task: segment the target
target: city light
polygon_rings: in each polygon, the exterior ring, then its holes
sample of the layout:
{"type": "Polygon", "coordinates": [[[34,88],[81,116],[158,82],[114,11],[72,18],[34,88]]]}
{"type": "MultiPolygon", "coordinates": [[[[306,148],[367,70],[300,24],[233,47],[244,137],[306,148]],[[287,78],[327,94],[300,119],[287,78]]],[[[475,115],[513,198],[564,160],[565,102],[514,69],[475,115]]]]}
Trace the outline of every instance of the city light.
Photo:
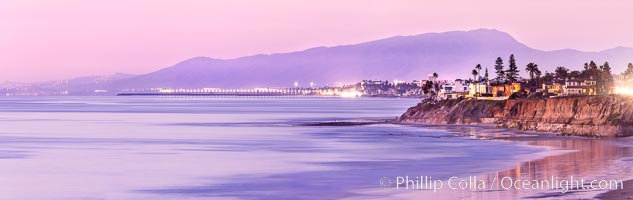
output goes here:
{"type": "Polygon", "coordinates": [[[632,95],[633,95],[633,88],[623,87],[616,87],[615,89],[615,93],[617,94],[632,95]]]}
{"type": "Polygon", "coordinates": [[[166,88],[162,88],[158,91],[161,93],[170,93],[174,92],[174,90],[166,88]]]}
{"type": "MultiPolygon", "coordinates": [[[[387,97],[391,96],[408,97],[421,97],[422,92],[419,86],[415,83],[416,81],[409,82],[398,80],[391,81],[375,80],[364,80],[354,84],[332,87],[327,85],[323,86],[318,86],[313,82],[306,82],[305,87],[300,87],[298,81],[293,82],[294,87],[286,87],[274,88],[262,87],[229,89],[208,87],[198,88],[161,88],[157,87],[151,88],[133,88],[125,89],[121,95],[168,95],[172,96],[179,95],[210,95],[208,96],[225,95],[258,96],[265,96],[269,95],[278,96],[301,95],[308,96],[335,96],[351,98],[355,97],[372,96],[376,96],[387,97]]],[[[96,90],[93,92],[106,92],[104,91],[96,90]]],[[[14,93],[9,94],[14,95],[14,93]]]]}
{"type": "Polygon", "coordinates": [[[358,91],[352,90],[348,91],[345,91],[340,93],[340,96],[344,98],[353,98],[362,96],[362,93],[358,91]]]}

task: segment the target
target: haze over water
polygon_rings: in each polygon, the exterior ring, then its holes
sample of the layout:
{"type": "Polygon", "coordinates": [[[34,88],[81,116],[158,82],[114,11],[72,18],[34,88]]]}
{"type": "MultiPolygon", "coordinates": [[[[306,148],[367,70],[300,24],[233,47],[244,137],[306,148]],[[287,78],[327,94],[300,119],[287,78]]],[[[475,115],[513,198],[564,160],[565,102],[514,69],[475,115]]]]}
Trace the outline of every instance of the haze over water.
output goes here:
{"type": "MultiPolygon", "coordinates": [[[[456,136],[455,130],[383,124],[363,126],[296,126],[303,123],[342,120],[390,119],[395,117],[420,100],[407,99],[358,98],[354,99],[303,97],[269,98],[107,97],[18,97],[0,99],[0,185],[0,199],[278,199],[296,199],[385,198],[389,199],[400,194],[380,188],[379,181],[382,177],[409,176],[431,176],[438,179],[445,179],[451,176],[475,175],[514,168],[520,161],[545,150],[513,142],[503,142],[456,136]]],[[[471,133],[487,131],[484,129],[467,129],[471,133]]]]}

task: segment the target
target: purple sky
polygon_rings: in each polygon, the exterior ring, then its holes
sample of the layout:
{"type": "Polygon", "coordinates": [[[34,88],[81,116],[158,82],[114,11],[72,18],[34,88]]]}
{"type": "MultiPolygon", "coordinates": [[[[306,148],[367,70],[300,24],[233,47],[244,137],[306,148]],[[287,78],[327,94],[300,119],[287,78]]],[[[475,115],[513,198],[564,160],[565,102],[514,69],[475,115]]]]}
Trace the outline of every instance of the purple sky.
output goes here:
{"type": "Polygon", "coordinates": [[[453,1],[449,0],[433,1],[375,1],[361,0],[357,1],[325,0],[309,1],[279,0],[272,1],[238,0],[175,0],[171,1],[155,0],[111,0],[95,1],[73,0],[40,1],[24,0],[2,0],[0,4],[0,81],[38,81],[67,78],[76,76],[109,74],[117,72],[140,74],[166,67],[188,58],[198,56],[206,56],[214,58],[232,58],[261,53],[288,52],[316,46],[326,46],[355,43],[397,35],[410,35],[431,32],[492,28],[507,32],[522,42],[532,47],[545,50],[568,48],[591,51],[596,51],[619,46],[633,46],[633,27],[631,11],[633,2],[609,0],[594,1],[574,0],[513,0],[453,1]]]}

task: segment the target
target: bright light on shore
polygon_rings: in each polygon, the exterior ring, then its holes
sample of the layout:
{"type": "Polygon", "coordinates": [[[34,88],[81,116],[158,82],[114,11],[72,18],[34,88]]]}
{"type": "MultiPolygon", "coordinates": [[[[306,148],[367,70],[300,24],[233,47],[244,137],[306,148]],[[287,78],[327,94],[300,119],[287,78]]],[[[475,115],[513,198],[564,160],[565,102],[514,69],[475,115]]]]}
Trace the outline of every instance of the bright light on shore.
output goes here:
{"type": "Polygon", "coordinates": [[[621,87],[623,88],[617,87],[615,89],[615,93],[618,94],[633,95],[633,88],[627,88],[621,87]]]}
{"type": "Polygon", "coordinates": [[[166,88],[162,88],[158,91],[161,93],[170,93],[175,92],[173,91],[175,90],[166,88]]]}
{"type": "Polygon", "coordinates": [[[361,92],[355,91],[345,91],[340,93],[340,96],[344,98],[352,98],[359,97],[363,94],[361,92]]]}

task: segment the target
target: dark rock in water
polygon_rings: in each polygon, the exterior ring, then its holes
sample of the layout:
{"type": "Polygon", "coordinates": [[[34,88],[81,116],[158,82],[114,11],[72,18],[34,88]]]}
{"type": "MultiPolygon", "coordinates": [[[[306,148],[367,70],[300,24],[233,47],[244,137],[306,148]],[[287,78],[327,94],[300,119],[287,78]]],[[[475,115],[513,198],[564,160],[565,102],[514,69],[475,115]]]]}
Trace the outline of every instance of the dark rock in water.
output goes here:
{"type": "Polygon", "coordinates": [[[386,121],[334,121],[332,122],[316,122],[299,124],[299,126],[354,126],[367,125],[384,123],[388,122],[386,121]]]}
{"type": "Polygon", "coordinates": [[[497,101],[468,99],[464,100],[444,100],[434,104],[422,103],[410,108],[397,121],[404,123],[445,124],[477,124],[490,123],[495,124],[499,127],[512,128],[520,130],[550,132],[565,135],[596,137],[621,137],[633,135],[633,98],[626,96],[597,96],[569,97],[542,99],[536,98],[521,98],[497,101]]]}

